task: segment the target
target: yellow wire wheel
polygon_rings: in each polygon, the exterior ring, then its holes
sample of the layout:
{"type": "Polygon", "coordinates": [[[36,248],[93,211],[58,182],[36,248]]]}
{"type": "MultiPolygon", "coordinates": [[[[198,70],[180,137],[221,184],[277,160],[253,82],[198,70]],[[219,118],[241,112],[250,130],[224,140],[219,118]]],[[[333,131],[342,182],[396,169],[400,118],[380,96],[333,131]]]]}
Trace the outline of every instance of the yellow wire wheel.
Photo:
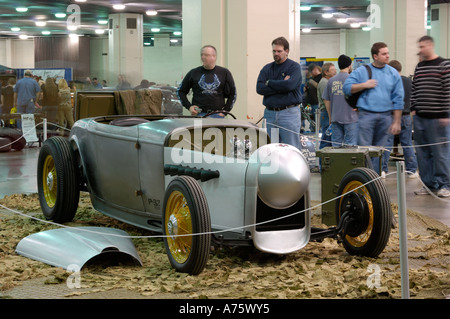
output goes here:
{"type": "Polygon", "coordinates": [[[40,151],[38,159],[37,180],[39,199],[42,211],[46,219],[61,223],[72,221],[78,206],[80,187],[80,174],[75,153],[68,141],[62,137],[52,137],[44,142],[40,151]]]}
{"type": "Polygon", "coordinates": [[[343,242],[344,247],[349,254],[371,257],[377,257],[385,248],[389,239],[393,219],[392,214],[389,194],[383,182],[379,179],[379,175],[371,169],[365,168],[358,168],[347,173],[342,180],[339,187],[337,195],[339,198],[336,202],[336,216],[338,224],[345,212],[348,223],[347,227],[344,231],[343,242]]]}
{"type": "Polygon", "coordinates": [[[163,222],[164,242],[166,250],[170,263],[177,271],[187,273],[194,275],[201,273],[206,266],[210,251],[211,243],[211,228],[210,215],[205,195],[199,183],[191,177],[184,176],[174,178],[168,186],[165,194],[163,210],[163,222]]]}

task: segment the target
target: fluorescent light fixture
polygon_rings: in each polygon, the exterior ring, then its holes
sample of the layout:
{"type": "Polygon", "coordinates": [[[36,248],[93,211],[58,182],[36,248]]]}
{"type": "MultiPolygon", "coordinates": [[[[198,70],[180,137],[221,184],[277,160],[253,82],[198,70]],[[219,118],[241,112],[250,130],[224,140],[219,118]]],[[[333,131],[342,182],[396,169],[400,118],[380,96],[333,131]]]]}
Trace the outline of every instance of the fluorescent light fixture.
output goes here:
{"type": "Polygon", "coordinates": [[[427,25],[426,28],[427,30],[431,30],[432,29],[431,25],[427,25]]]}
{"type": "Polygon", "coordinates": [[[26,7],[17,7],[16,10],[18,12],[27,12],[28,10],[28,8],[26,7]]]}
{"type": "Polygon", "coordinates": [[[310,33],[312,31],[311,28],[304,28],[301,30],[305,33],[310,33]]]}
{"type": "Polygon", "coordinates": [[[170,42],[173,43],[178,43],[178,40],[176,39],[170,39],[170,42]]]}
{"type": "Polygon", "coordinates": [[[371,31],[371,27],[365,26],[367,27],[363,27],[362,30],[368,32],[366,31],[371,31]]]}
{"type": "Polygon", "coordinates": [[[340,18],[336,20],[338,21],[337,22],[342,24],[347,23],[348,19],[346,18],[340,18]]]}
{"type": "Polygon", "coordinates": [[[360,23],[352,23],[351,26],[353,28],[359,28],[361,26],[360,23]]]}
{"type": "Polygon", "coordinates": [[[301,5],[300,8],[301,11],[309,11],[311,10],[311,6],[305,5],[301,5]]]}
{"type": "Polygon", "coordinates": [[[154,32],[160,32],[160,29],[158,28],[151,28],[151,31],[154,32]]]}
{"type": "Polygon", "coordinates": [[[113,5],[113,8],[116,10],[121,10],[125,9],[125,5],[121,4],[117,4],[113,5]]]}
{"type": "Polygon", "coordinates": [[[146,13],[146,15],[151,16],[155,16],[159,13],[155,10],[147,10],[146,13]]]}
{"type": "Polygon", "coordinates": [[[55,17],[58,18],[65,18],[66,17],[66,13],[55,13],[55,17]]]}
{"type": "Polygon", "coordinates": [[[98,24],[104,25],[108,24],[108,20],[104,19],[100,19],[102,20],[98,20],[98,24]]]}
{"type": "Polygon", "coordinates": [[[28,39],[28,35],[22,34],[23,35],[19,35],[19,38],[23,40],[28,39]]]}
{"type": "Polygon", "coordinates": [[[75,0],[75,2],[86,2],[86,0],[75,0]]]}
{"type": "Polygon", "coordinates": [[[36,26],[41,27],[46,26],[46,22],[44,21],[37,21],[35,22],[36,26]]]}
{"type": "Polygon", "coordinates": [[[325,13],[321,15],[323,16],[322,17],[326,19],[329,19],[333,17],[333,13],[325,13]]]}
{"type": "Polygon", "coordinates": [[[146,46],[150,46],[152,44],[149,42],[144,42],[145,47],[146,46]]]}
{"type": "Polygon", "coordinates": [[[19,32],[21,29],[18,27],[13,27],[12,26],[11,31],[15,32],[19,32]]]}
{"type": "Polygon", "coordinates": [[[96,29],[95,32],[97,34],[104,34],[105,30],[103,29],[96,29]]]}
{"type": "Polygon", "coordinates": [[[73,25],[71,25],[67,27],[68,30],[73,31],[77,30],[77,26],[73,25]]]}
{"type": "Polygon", "coordinates": [[[49,35],[52,33],[49,31],[42,31],[41,34],[45,35],[49,35]]]}
{"type": "Polygon", "coordinates": [[[182,34],[182,32],[178,31],[176,31],[172,33],[176,36],[181,36],[182,34]]]}

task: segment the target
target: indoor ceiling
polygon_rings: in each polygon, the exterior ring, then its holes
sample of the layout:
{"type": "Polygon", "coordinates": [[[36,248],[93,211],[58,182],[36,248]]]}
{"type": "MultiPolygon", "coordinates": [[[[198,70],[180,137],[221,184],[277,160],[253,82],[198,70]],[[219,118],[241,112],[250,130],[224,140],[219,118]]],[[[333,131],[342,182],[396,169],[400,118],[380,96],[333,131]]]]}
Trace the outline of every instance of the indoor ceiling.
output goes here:
{"type": "MultiPolygon", "coordinates": [[[[58,1],[42,0],[0,0],[0,37],[16,37],[20,35],[37,36],[43,36],[42,31],[50,32],[51,36],[66,35],[70,32],[67,29],[67,21],[72,12],[67,12],[68,6],[72,4],[78,4],[81,12],[80,25],[75,33],[86,35],[96,35],[96,29],[108,29],[108,24],[99,24],[98,20],[107,20],[109,14],[120,12],[135,13],[141,13],[144,17],[144,35],[150,35],[156,33],[151,29],[158,28],[160,33],[170,33],[182,31],[182,0],[85,0],[81,2],[77,0],[62,0],[58,1]],[[112,6],[121,2],[126,5],[124,10],[116,10],[112,6]],[[158,12],[156,16],[150,16],[145,13],[149,10],[154,10],[158,12]],[[28,12],[19,12],[15,10],[19,7],[26,7],[28,12]],[[55,13],[66,13],[66,17],[57,18],[55,13]],[[45,22],[46,26],[36,26],[36,22],[45,22]],[[18,31],[12,31],[13,26],[21,29],[18,31]]],[[[351,23],[360,23],[360,27],[364,27],[369,16],[367,10],[370,0],[337,0],[333,1],[313,0],[305,0],[300,4],[311,6],[310,11],[301,11],[301,29],[307,28],[316,29],[335,29],[352,28],[351,23]],[[333,13],[333,18],[324,18],[323,13],[333,13]],[[344,18],[348,19],[346,23],[338,23],[337,18],[344,18]]],[[[429,0],[429,4],[438,3],[448,3],[450,0],[429,0]]]]}

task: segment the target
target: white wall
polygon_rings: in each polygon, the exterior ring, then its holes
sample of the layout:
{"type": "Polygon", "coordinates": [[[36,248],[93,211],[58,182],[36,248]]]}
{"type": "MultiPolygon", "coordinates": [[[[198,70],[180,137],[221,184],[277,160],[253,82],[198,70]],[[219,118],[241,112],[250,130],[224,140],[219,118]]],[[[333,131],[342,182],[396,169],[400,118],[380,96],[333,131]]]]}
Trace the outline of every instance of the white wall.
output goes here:
{"type": "Polygon", "coordinates": [[[32,39],[27,40],[11,39],[0,39],[0,64],[12,68],[34,68],[34,40],[32,39]]]}
{"type": "Polygon", "coordinates": [[[314,57],[319,59],[336,58],[343,54],[345,54],[351,57],[369,57],[371,45],[370,42],[370,33],[359,30],[349,30],[341,32],[339,30],[313,31],[307,34],[303,33],[301,35],[300,48],[301,57],[314,57]],[[341,38],[343,38],[344,45],[341,44],[341,38]]]}

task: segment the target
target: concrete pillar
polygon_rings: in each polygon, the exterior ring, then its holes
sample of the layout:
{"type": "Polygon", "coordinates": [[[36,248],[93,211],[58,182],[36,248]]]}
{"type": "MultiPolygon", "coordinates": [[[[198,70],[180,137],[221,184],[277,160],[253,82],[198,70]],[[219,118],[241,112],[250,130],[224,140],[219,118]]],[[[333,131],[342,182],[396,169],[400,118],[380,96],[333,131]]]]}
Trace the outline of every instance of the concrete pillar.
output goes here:
{"type": "Polygon", "coordinates": [[[142,81],[143,59],[143,16],[140,14],[118,13],[109,15],[110,24],[109,39],[109,68],[111,85],[117,85],[117,75],[124,74],[133,87],[137,85],[142,81]]]}
{"type": "Polygon", "coordinates": [[[431,25],[430,36],[434,37],[435,43],[436,53],[441,56],[445,58],[450,58],[450,4],[446,3],[444,4],[431,5],[431,25]]]}
{"type": "Polygon", "coordinates": [[[191,69],[200,65],[200,48],[207,44],[214,45],[218,52],[217,64],[227,68],[232,72],[237,88],[237,102],[232,112],[239,118],[256,122],[263,116],[264,108],[262,104],[262,97],[256,94],[256,82],[260,71],[265,64],[273,61],[271,43],[276,37],[285,36],[290,41],[290,58],[299,62],[300,56],[300,0],[282,0],[274,2],[273,0],[183,0],[183,69],[184,75],[191,69]]]}
{"type": "Polygon", "coordinates": [[[372,0],[370,4],[374,5],[370,21],[372,21],[371,40],[371,44],[378,42],[384,42],[389,46],[390,52],[391,60],[399,60],[403,66],[403,75],[407,76],[413,74],[418,61],[417,52],[417,40],[421,37],[427,34],[426,29],[426,0],[372,0]]]}

